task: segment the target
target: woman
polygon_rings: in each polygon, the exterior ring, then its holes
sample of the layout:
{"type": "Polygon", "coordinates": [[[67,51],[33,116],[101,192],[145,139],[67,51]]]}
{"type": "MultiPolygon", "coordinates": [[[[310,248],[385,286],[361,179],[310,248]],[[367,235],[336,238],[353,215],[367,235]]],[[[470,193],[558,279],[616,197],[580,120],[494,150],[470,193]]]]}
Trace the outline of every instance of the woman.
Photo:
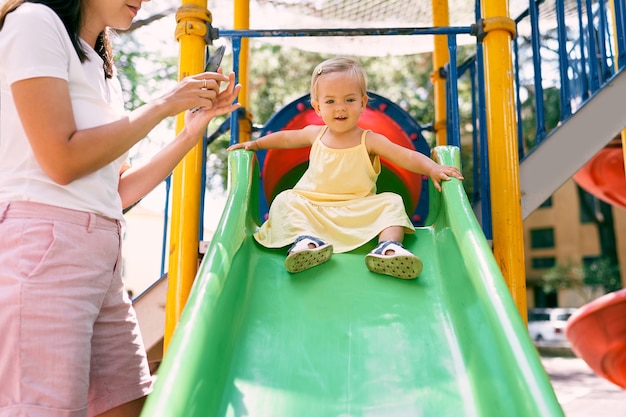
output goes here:
{"type": "Polygon", "coordinates": [[[127,29],[145,0],[5,0],[0,7],[0,323],[3,334],[0,343],[0,416],[137,416],[151,387],[151,379],[134,312],[121,281],[120,233],[123,207],[131,205],[161,182],[200,138],[211,118],[233,111],[240,86],[234,85],[234,74],[204,73],[188,77],[161,97],[129,113],[124,112],[120,85],[115,75],[108,29],[127,29]],[[145,166],[132,169],[125,163],[128,151],[163,119],[198,106],[202,111],[186,112],[184,129],[145,166]],[[220,90],[221,82],[228,82],[227,88],[220,90]]]}

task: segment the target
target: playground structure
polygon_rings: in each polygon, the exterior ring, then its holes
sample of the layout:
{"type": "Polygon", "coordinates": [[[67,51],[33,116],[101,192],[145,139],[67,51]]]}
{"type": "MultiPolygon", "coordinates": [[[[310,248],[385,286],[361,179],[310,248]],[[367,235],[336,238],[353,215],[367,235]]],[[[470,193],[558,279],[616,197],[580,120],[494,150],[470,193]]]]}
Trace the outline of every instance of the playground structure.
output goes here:
{"type": "MultiPolygon", "coordinates": [[[[489,247],[473,215],[459,180],[447,182],[441,195],[431,189],[428,225],[405,239],[406,246],[429,260],[418,281],[410,282],[378,276],[367,271],[362,258],[374,245],[332,258],[328,263],[292,276],[283,268],[284,252],[259,247],[249,235],[258,219],[258,167],[251,152],[231,153],[230,192],[218,230],[203,261],[186,308],[158,372],[157,387],[145,406],[144,416],[231,416],[428,415],[519,415],[563,416],[524,324],[517,313],[489,247]]],[[[442,163],[459,164],[458,148],[440,147],[436,152],[442,163]]]]}
{"type": "MultiPolygon", "coordinates": [[[[526,331],[523,259],[520,219],[549,195],[550,186],[524,194],[519,189],[533,186],[533,175],[525,177],[523,153],[519,148],[515,108],[501,104],[515,102],[510,58],[486,53],[489,49],[509,51],[517,28],[508,17],[506,1],[483,1],[480,25],[458,28],[412,28],[406,35],[432,34],[445,41],[443,49],[435,47],[434,68],[446,68],[446,79],[435,77],[434,84],[445,92],[436,94],[437,144],[433,157],[441,163],[459,165],[458,110],[455,105],[458,69],[455,60],[455,35],[472,32],[482,39],[477,45],[478,91],[491,91],[481,101],[486,111],[475,116],[485,128],[479,130],[481,157],[482,196],[480,208],[470,206],[458,181],[446,183],[440,196],[429,190],[427,218],[423,220],[419,206],[428,187],[387,166],[388,184],[383,175],[380,182],[409,199],[421,224],[414,238],[407,238],[407,247],[430,262],[416,283],[388,281],[365,272],[362,259],[368,247],[334,258],[330,264],[291,277],[282,267],[283,253],[256,246],[250,235],[263,217],[263,198],[267,204],[279,189],[288,187],[301,170],[302,156],[259,155],[259,160],[243,151],[230,155],[229,197],[217,231],[198,270],[197,261],[198,200],[192,191],[201,189],[200,180],[184,173],[202,166],[202,148],[193,151],[174,174],[171,254],[165,342],[167,350],[155,390],[143,411],[146,416],[232,415],[313,416],[340,415],[563,415],[526,331]],[[279,169],[271,161],[276,158],[290,161],[279,169]],[[494,250],[489,247],[485,235],[493,238],[494,250]],[[480,210],[482,225],[473,215],[480,210]]],[[[549,148],[602,99],[602,87],[609,82],[623,94],[622,74],[617,70],[584,99],[579,112],[572,108],[561,126],[548,135],[538,126],[538,147],[527,155],[532,167],[544,159],[542,147],[549,148]]],[[[181,74],[201,72],[207,39],[193,31],[178,34],[181,45],[181,74]]],[[[239,28],[219,34],[233,39],[234,67],[245,86],[246,38],[269,34],[239,28]]],[[[203,27],[202,6],[195,2],[185,9],[186,2],[177,17],[187,27],[203,27]]],[[[295,101],[296,112],[269,130],[309,123],[302,101],[295,101]]],[[[611,113],[611,122],[606,124],[599,150],[624,127],[611,113]]],[[[414,137],[410,128],[399,123],[406,144],[422,152],[419,133],[414,137]]],[[[237,118],[232,118],[232,140],[237,141],[242,130],[237,118]]],[[[578,167],[551,167],[567,173],[586,164],[591,155],[578,167]]],[[[380,106],[365,121],[383,116],[380,106]]],[[[526,15],[537,19],[534,1],[526,15]]],[[[622,5],[614,8],[616,16],[624,14],[622,5]]],[[[434,9],[435,20],[446,22],[434,9]]]]}

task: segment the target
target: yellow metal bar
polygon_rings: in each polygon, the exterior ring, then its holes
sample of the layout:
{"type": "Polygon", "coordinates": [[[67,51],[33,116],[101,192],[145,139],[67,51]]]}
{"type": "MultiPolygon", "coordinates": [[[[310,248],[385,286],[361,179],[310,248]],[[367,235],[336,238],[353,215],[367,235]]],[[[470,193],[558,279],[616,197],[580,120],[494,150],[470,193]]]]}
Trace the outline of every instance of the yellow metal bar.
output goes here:
{"type": "MultiPolygon", "coordinates": [[[[248,107],[249,99],[248,77],[249,43],[249,38],[242,38],[241,43],[240,62],[239,83],[243,86],[239,94],[239,101],[243,107],[248,107]]],[[[249,0],[235,0],[234,5],[234,30],[244,30],[249,29],[250,9],[249,0]]]]}
{"type": "MultiPolygon", "coordinates": [[[[252,129],[252,115],[248,112],[249,96],[249,85],[248,81],[249,75],[249,38],[242,38],[241,43],[240,58],[239,81],[242,87],[238,97],[242,107],[238,113],[240,115],[239,124],[239,142],[249,141],[252,129]],[[241,117],[242,112],[246,113],[241,117]]],[[[234,0],[234,30],[240,30],[250,29],[250,0],[234,0]]]]}
{"type": "Polygon", "coordinates": [[[486,93],[487,126],[490,172],[494,255],[502,271],[522,319],[527,320],[526,287],[520,183],[519,172],[519,158],[516,139],[517,125],[515,109],[514,86],[512,63],[511,31],[509,26],[501,23],[509,20],[508,0],[483,0],[481,7],[485,22],[495,22],[487,32],[483,40],[484,45],[486,93]]]}
{"type": "MultiPolygon", "coordinates": [[[[198,267],[198,259],[202,168],[202,145],[200,141],[185,157],[173,171],[172,182],[172,208],[170,228],[170,241],[168,275],[168,289],[166,303],[166,319],[164,335],[164,350],[166,349],[181,315],[191,289],[198,267]]],[[[180,45],[179,64],[179,79],[202,72],[204,68],[207,26],[211,21],[211,15],[207,8],[207,0],[183,0],[183,4],[178,10],[176,16],[177,20],[176,37],[180,45]]],[[[176,133],[180,132],[184,125],[184,114],[179,114],[176,120],[176,133]]]]}
{"type": "MultiPolygon", "coordinates": [[[[441,71],[446,63],[448,63],[450,59],[446,35],[434,35],[433,65],[433,71],[431,75],[431,80],[433,84],[434,94],[434,113],[435,121],[434,126],[436,134],[436,145],[442,146],[447,144],[447,128],[446,122],[447,118],[446,103],[446,82],[445,78],[441,76],[441,71]]],[[[448,0],[432,0],[433,25],[437,27],[444,27],[449,26],[449,13],[448,0]]]]}
{"type": "Polygon", "coordinates": [[[621,141],[622,147],[623,159],[625,170],[626,173],[626,129],[623,129],[621,132],[621,141]]]}

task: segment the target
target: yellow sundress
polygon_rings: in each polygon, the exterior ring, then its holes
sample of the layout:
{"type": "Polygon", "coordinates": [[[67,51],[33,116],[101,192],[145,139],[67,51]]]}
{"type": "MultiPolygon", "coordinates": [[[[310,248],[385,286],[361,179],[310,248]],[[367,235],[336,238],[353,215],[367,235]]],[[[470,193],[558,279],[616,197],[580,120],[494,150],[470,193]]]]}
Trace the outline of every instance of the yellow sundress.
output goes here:
{"type": "Polygon", "coordinates": [[[376,195],[376,181],[381,170],[380,160],[378,156],[371,160],[366,147],[365,140],[368,131],[363,131],[360,144],[351,148],[337,149],[326,146],[321,140],[327,127],[323,125],[311,148],[308,168],[301,178],[293,188],[279,193],[272,202],[267,220],[253,236],[263,247],[278,248],[292,244],[299,235],[309,235],[322,239],[333,245],[335,254],[350,251],[368,242],[375,237],[383,230],[391,226],[403,226],[406,233],[414,233],[414,228],[407,214],[401,196],[387,191],[376,195]]]}

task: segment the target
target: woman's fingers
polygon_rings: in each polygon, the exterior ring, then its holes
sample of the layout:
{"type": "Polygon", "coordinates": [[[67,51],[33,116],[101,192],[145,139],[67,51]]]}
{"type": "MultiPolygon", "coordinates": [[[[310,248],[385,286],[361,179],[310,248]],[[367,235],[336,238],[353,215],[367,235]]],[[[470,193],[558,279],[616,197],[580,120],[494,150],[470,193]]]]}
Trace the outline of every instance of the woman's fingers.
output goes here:
{"type": "Polygon", "coordinates": [[[200,108],[211,109],[217,106],[231,105],[240,91],[241,86],[234,83],[235,75],[233,72],[228,76],[218,73],[207,72],[192,77],[193,89],[203,101],[202,105],[191,108],[192,112],[197,112],[200,108]],[[228,85],[224,90],[220,91],[221,82],[228,81],[228,85]]]}

